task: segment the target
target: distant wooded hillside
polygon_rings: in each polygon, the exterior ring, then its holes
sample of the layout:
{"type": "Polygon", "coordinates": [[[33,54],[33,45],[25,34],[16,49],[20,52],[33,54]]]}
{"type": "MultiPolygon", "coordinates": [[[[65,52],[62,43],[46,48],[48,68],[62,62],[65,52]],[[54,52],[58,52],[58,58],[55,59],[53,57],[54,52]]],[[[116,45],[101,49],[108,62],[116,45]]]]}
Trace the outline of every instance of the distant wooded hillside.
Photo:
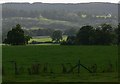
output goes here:
{"type": "MultiPolygon", "coordinates": [[[[109,23],[113,25],[114,26],[116,26],[118,22],[118,4],[110,3],[85,3],[71,4],[53,3],[55,4],[45,3],[32,3],[34,4],[26,3],[4,3],[5,4],[2,4],[3,11],[2,9],[3,16],[3,35],[6,36],[6,32],[11,29],[14,25],[18,24],[22,25],[22,28],[26,30],[26,31],[30,33],[31,31],[31,29],[36,31],[36,29],[48,29],[65,31],[72,28],[77,29],[84,25],[91,25],[95,26],[104,23],[109,23]]],[[[40,33],[39,35],[41,35],[40,33]]],[[[44,33],[43,35],[45,35],[44,33]]],[[[46,35],[48,35],[47,33],[46,35]]]]}

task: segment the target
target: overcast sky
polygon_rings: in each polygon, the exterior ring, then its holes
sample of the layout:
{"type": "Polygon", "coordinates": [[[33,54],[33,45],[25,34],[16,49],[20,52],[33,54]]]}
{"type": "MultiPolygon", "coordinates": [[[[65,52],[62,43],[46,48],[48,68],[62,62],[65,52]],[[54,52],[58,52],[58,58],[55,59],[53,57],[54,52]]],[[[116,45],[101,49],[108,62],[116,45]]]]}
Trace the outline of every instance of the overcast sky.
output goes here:
{"type": "Polygon", "coordinates": [[[92,2],[105,2],[118,3],[120,1],[118,0],[0,0],[0,3],[11,2],[31,2],[29,3],[37,2],[50,3],[79,3],[92,2]]]}

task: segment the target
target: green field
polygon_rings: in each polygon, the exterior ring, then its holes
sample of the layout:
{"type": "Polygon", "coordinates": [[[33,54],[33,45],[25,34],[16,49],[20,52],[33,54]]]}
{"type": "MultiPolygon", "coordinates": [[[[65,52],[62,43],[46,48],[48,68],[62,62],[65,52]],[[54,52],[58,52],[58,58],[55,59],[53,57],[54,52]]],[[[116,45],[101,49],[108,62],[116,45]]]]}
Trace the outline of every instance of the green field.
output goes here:
{"type": "MultiPolygon", "coordinates": [[[[37,36],[39,37],[34,37],[31,39],[30,39],[29,43],[33,41],[42,42],[52,41],[53,40],[49,37],[51,36],[37,36]]],[[[67,38],[68,37],[64,35],[63,38],[63,40],[66,40],[67,38]]]]}
{"type": "Polygon", "coordinates": [[[3,81],[11,82],[10,81],[16,82],[14,81],[23,82],[97,82],[107,82],[105,81],[113,82],[117,81],[117,61],[118,57],[117,56],[118,50],[117,46],[69,46],[51,45],[31,45],[27,46],[3,46],[3,68],[4,70],[3,81]],[[62,72],[62,68],[61,64],[64,64],[68,71],[69,69],[70,71],[70,67],[69,63],[71,63],[73,66],[77,64],[78,62],[79,59],[80,61],[80,63],[87,67],[89,67],[94,64],[97,64],[97,72],[93,74],[94,73],[89,73],[88,71],[81,67],[79,75],[77,72],[77,69],[74,70],[74,73],[64,74],[62,72]],[[38,63],[41,65],[40,74],[36,75],[28,75],[27,67],[28,68],[33,64],[35,64],[38,63]],[[17,75],[14,74],[14,67],[12,63],[9,61],[16,61],[17,63],[17,67],[22,68],[21,74],[17,75]],[[107,69],[109,62],[112,64],[112,72],[104,72],[103,74],[103,71],[107,69]],[[43,66],[47,63],[48,65],[48,69],[46,73],[43,73],[43,66]],[[53,73],[50,73],[50,72],[52,68],[53,73]]]}

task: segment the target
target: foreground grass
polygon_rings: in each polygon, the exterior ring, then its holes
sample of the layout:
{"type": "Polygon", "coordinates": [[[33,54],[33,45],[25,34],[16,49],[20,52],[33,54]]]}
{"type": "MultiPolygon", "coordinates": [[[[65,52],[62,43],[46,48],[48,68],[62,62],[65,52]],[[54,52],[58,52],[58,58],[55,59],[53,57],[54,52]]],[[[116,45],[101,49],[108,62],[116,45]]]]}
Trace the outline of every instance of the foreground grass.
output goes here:
{"type": "Polygon", "coordinates": [[[4,81],[11,82],[116,82],[118,81],[117,76],[117,74],[115,73],[110,73],[112,74],[108,73],[100,73],[93,75],[88,73],[84,74],[81,73],[80,75],[72,74],[65,74],[61,75],[63,74],[59,75],[58,74],[56,75],[41,75],[43,76],[37,75],[31,75],[33,76],[23,75],[16,76],[14,75],[10,76],[10,75],[4,78],[3,76],[4,81]]]}
{"type": "MultiPolygon", "coordinates": [[[[63,82],[74,82],[87,81],[85,82],[94,81],[114,81],[112,82],[117,81],[117,70],[116,72],[117,66],[116,68],[117,62],[117,56],[118,50],[117,46],[69,46],[51,45],[34,45],[30,46],[3,46],[3,66],[6,73],[3,77],[3,81],[14,81],[37,82],[48,82],[52,81],[63,82]],[[98,68],[98,73],[96,74],[90,74],[89,72],[82,68],[79,75],[76,73],[72,74],[62,74],[61,67],[62,69],[61,65],[62,63],[66,65],[67,69],[70,69],[68,63],[70,63],[73,65],[75,65],[78,61],[79,59],[81,63],[87,67],[91,66],[93,64],[97,64],[98,68]],[[28,75],[27,68],[31,66],[31,64],[35,64],[33,63],[40,63],[41,65],[45,65],[43,64],[48,63],[50,68],[52,67],[54,74],[50,74],[48,69],[48,73],[42,73],[42,70],[40,74],[41,75],[28,75]],[[14,71],[13,64],[9,62],[12,61],[16,61],[19,67],[24,67],[24,71],[25,70],[22,74],[17,76],[15,74],[14,76],[14,71]],[[107,68],[109,62],[110,62],[113,64],[114,72],[110,73],[101,73],[103,70],[107,68]]],[[[77,69],[73,71],[76,72],[77,72],[77,69]]]]}

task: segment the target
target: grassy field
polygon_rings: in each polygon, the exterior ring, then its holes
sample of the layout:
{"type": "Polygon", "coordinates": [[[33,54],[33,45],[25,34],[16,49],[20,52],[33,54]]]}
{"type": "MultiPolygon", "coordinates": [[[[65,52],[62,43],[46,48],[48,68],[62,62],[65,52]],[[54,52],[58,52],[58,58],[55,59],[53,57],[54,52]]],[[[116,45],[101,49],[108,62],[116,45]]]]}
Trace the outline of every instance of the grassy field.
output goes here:
{"type": "Polygon", "coordinates": [[[69,46],[51,45],[30,45],[28,46],[3,46],[3,68],[5,73],[3,76],[3,81],[7,81],[8,82],[12,81],[27,82],[97,82],[107,82],[105,81],[113,82],[117,81],[117,70],[116,72],[117,66],[117,52],[118,54],[117,46],[69,46]],[[88,72],[88,71],[81,67],[79,75],[77,72],[77,69],[74,70],[74,75],[73,73],[67,74],[63,74],[62,72],[62,68],[61,64],[64,64],[68,71],[69,69],[70,71],[70,67],[69,63],[71,63],[73,66],[77,64],[79,59],[82,65],[83,64],[84,66],[89,67],[94,64],[97,64],[97,73],[92,74],[88,72]],[[38,63],[41,65],[40,74],[38,75],[28,75],[27,67],[28,68],[33,64],[35,64],[38,63]],[[22,68],[22,73],[19,75],[14,75],[14,67],[12,63],[9,61],[16,61],[17,63],[17,67],[22,68]],[[110,61],[112,65],[113,72],[107,72],[103,73],[103,70],[106,70],[110,61]],[[47,63],[48,65],[48,69],[46,73],[43,73],[43,66],[47,63]],[[52,69],[54,73],[51,74],[50,71],[52,69]]]}

